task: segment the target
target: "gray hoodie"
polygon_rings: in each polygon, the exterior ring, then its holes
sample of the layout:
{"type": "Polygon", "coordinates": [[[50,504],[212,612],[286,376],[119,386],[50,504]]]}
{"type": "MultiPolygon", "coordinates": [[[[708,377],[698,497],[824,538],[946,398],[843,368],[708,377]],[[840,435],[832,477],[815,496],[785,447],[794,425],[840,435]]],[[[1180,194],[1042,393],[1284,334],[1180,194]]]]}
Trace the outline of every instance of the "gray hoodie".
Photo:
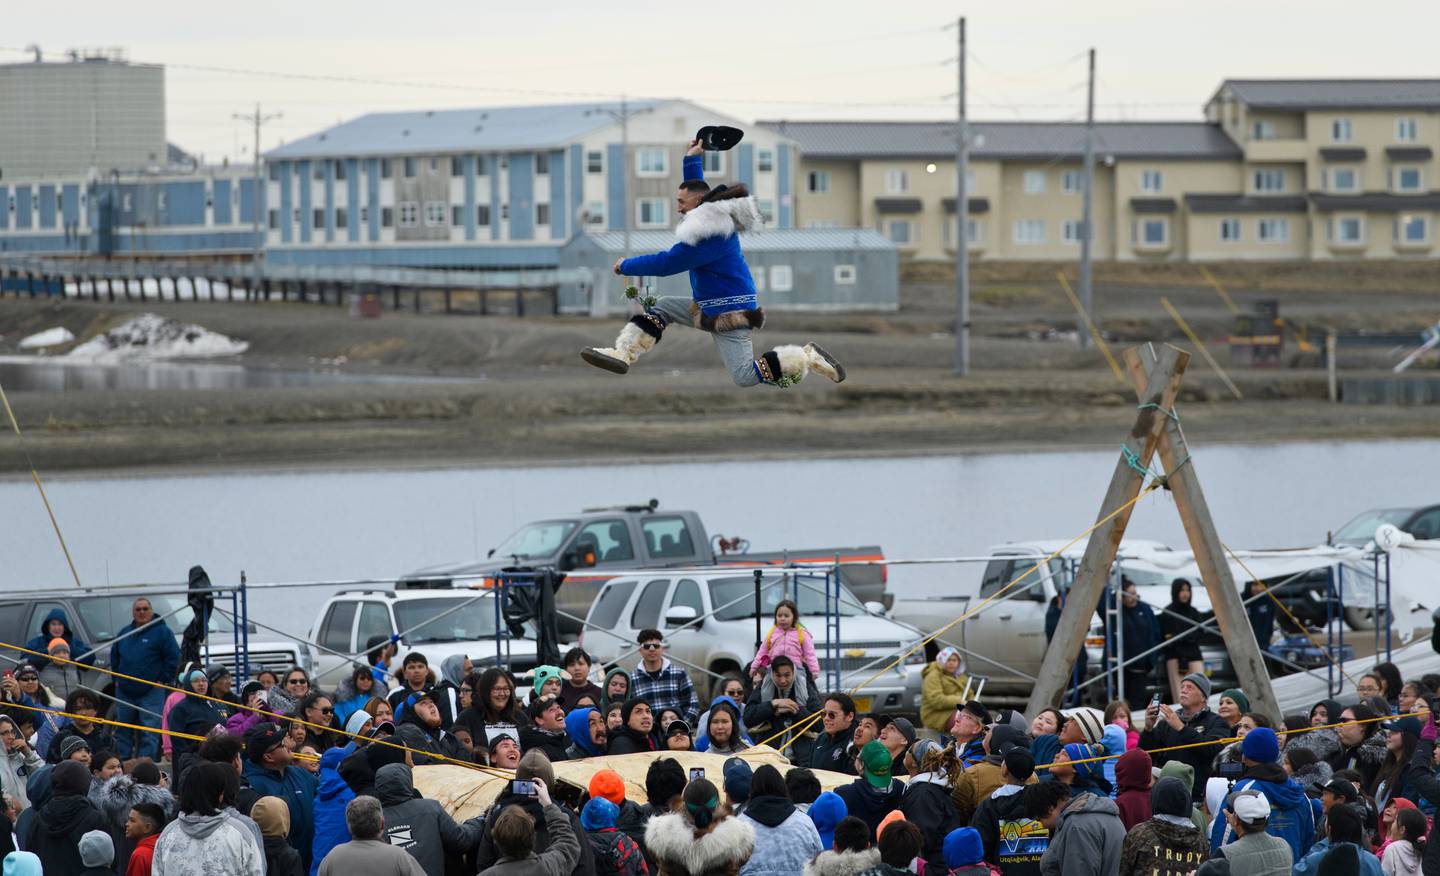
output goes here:
{"type": "MultiPolygon", "coordinates": [[[[0,755],[0,788],[18,802],[22,811],[31,807],[31,801],[27,793],[27,784],[31,776],[44,765],[44,760],[30,746],[19,751],[11,752],[7,751],[0,755]]],[[[0,724],[7,725],[12,732],[19,732],[15,724],[7,717],[0,717],[0,724]]]]}
{"type": "Polygon", "coordinates": [[[263,876],[264,859],[242,827],[224,813],[207,816],[186,813],[167,825],[155,845],[152,872],[173,876],[203,876],[218,872],[233,876],[263,876]]]}
{"type": "Polygon", "coordinates": [[[1123,845],[1126,833],[1115,802],[1108,798],[1089,794],[1082,794],[1071,799],[1061,811],[1054,833],[1040,863],[1042,876],[1060,876],[1063,864],[1064,876],[1109,876],[1119,872],[1123,845]]]}
{"type": "Polygon", "coordinates": [[[413,774],[410,766],[400,763],[383,765],[376,773],[375,784],[378,798],[382,804],[386,839],[392,845],[402,848],[415,858],[429,876],[445,876],[445,853],[466,854],[474,849],[481,835],[483,820],[478,817],[457,825],[438,802],[416,796],[413,784],[413,774]]]}

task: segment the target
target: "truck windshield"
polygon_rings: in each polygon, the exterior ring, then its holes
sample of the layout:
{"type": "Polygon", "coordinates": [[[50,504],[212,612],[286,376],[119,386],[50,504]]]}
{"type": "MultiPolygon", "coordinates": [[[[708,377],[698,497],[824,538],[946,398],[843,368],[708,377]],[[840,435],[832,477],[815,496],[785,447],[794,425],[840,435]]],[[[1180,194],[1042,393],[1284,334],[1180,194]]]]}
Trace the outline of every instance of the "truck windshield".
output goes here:
{"type": "MultiPolygon", "coordinates": [[[[132,605],[138,597],[134,595],[120,596],[88,596],[76,601],[77,610],[86,628],[97,642],[107,641],[116,637],[121,629],[132,622],[132,605]]],[[[150,601],[156,618],[163,618],[166,625],[177,634],[183,631],[194,617],[193,610],[188,607],[185,596],[178,594],[145,596],[150,601]],[[174,615],[169,614],[177,608],[182,609],[174,615]]],[[[212,612],[209,627],[210,632],[229,632],[233,626],[231,621],[212,612]]],[[[229,601],[216,599],[219,605],[228,611],[229,601]]]]}
{"type": "Polygon", "coordinates": [[[1374,538],[1376,531],[1381,525],[1390,524],[1398,527],[1404,524],[1414,512],[1414,508],[1399,508],[1395,509],[1380,509],[1363,512],[1339,529],[1334,536],[1335,545],[1364,545],[1374,538]]]}
{"type": "MultiPolygon", "coordinates": [[[[396,601],[394,607],[396,621],[405,641],[412,644],[465,641],[477,639],[494,639],[496,630],[495,600],[493,596],[458,596],[396,601]]],[[[501,636],[509,635],[502,623],[501,636]]]]}
{"type": "Polygon", "coordinates": [[[548,557],[554,555],[576,527],[576,522],[569,520],[543,521],[528,524],[510,536],[493,551],[496,557],[513,557],[519,560],[548,557]]]}
{"type": "MultiPolygon", "coordinates": [[[[778,577],[762,578],[761,603],[761,618],[772,618],[776,606],[782,599],[793,598],[799,608],[802,623],[811,618],[822,618],[826,615],[824,579],[790,579],[778,577]]],[[[723,621],[755,618],[754,579],[750,576],[715,579],[709,582],[712,606],[720,609],[714,615],[717,620],[723,621]]],[[[839,608],[841,616],[856,616],[865,614],[865,610],[850,591],[842,587],[839,608]]]]}

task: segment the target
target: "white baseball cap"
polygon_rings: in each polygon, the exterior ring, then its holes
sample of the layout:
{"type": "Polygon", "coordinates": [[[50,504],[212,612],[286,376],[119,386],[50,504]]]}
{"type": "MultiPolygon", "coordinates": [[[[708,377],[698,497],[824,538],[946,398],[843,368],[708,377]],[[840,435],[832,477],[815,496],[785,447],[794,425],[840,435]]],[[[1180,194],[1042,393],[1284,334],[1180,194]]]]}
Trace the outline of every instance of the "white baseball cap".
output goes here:
{"type": "Polygon", "coordinates": [[[1267,798],[1258,793],[1240,793],[1234,798],[1233,809],[1238,819],[1248,824],[1269,819],[1271,811],[1271,806],[1267,798]]]}

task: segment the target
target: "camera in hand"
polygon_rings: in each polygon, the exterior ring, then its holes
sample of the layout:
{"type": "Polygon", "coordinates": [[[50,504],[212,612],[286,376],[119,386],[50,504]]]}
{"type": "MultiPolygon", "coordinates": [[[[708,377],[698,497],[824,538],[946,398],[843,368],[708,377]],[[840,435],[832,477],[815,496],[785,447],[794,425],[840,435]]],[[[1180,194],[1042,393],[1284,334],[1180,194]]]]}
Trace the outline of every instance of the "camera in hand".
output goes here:
{"type": "Polygon", "coordinates": [[[1243,762],[1237,761],[1222,761],[1218,766],[1216,773],[1217,776],[1231,782],[1238,780],[1244,776],[1245,766],[1243,762]]]}
{"type": "Polygon", "coordinates": [[[537,796],[537,789],[534,781],[517,779],[511,781],[511,794],[518,796],[526,796],[533,797],[537,796]]]}

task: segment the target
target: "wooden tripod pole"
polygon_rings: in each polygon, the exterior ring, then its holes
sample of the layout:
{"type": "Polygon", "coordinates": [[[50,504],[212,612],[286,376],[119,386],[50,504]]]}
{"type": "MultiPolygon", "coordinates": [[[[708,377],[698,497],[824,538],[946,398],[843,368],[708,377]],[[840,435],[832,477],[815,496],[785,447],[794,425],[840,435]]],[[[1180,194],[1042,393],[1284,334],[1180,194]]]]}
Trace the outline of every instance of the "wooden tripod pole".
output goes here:
{"type": "MultiPolygon", "coordinates": [[[[1054,637],[1047,648],[1037,680],[1028,703],[1027,715],[1058,705],[1071,676],[1072,669],[1082,647],[1133,510],[1133,504],[1098,527],[1091,534],[1073,584],[1066,599],[1054,637]]],[[[1134,424],[1128,434],[1097,518],[1101,520],[1139,495],[1150,462],[1173,407],[1190,354],[1167,344],[1159,353],[1157,364],[1149,371],[1134,424]]]]}
{"type": "MultiPolygon", "coordinates": [[[[1158,448],[1162,466],[1190,545],[1209,595],[1214,612],[1240,686],[1257,712],[1269,715],[1281,714],[1262,655],[1215,527],[1178,418],[1166,417],[1158,448]]],[[[1145,391],[1147,368],[1155,368],[1156,354],[1151,345],[1124,350],[1123,357],[1132,383],[1138,394],[1145,391]]]]}

